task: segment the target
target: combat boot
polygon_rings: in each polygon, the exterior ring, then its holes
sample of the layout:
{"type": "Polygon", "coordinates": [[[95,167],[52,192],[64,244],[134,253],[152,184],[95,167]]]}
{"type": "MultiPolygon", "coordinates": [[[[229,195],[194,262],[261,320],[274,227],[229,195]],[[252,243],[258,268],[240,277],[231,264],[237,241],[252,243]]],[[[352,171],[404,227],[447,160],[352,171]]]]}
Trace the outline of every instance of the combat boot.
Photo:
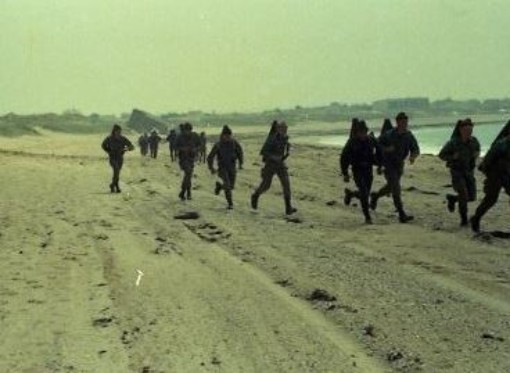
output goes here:
{"type": "Polygon", "coordinates": [[[285,198],[285,214],[287,215],[291,215],[296,212],[297,212],[297,209],[293,207],[292,207],[291,203],[291,199],[289,198],[285,198]]]}
{"type": "Polygon", "coordinates": [[[457,201],[457,196],[451,194],[447,194],[446,196],[447,202],[447,208],[449,212],[454,212],[455,210],[455,205],[457,201]]]}
{"type": "Polygon", "coordinates": [[[232,197],[232,193],[229,189],[228,192],[226,189],[225,193],[226,195],[226,199],[228,204],[227,209],[231,210],[232,208],[233,210],[233,202],[232,197]]]}
{"type": "Polygon", "coordinates": [[[223,187],[221,183],[220,182],[216,182],[215,189],[214,188],[214,193],[215,195],[219,195],[219,194],[223,187]]]}
{"type": "Polygon", "coordinates": [[[475,214],[470,218],[470,222],[471,228],[473,232],[478,233],[480,232],[480,218],[475,214]]]}
{"type": "Polygon", "coordinates": [[[113,183],[109,185],[110,188],[110,192],[113,193],[115,192],[115,187],[113,183]]]}
{"type": "Polygon", "coordinates": [[[185,200],[185,193],[184,189],[182,189],[178,196],[179,196],[180,200],[183,201],[185,200]]]}
{"type": "Polygon", "coordinates": [[[191,190],[189,187],[186,191],[186,196],[187,200],[191,200],[192,199],[191,194],[191,190]]]}
{"type": "Polygon", "coordinates": [[[344,204],[348,206],[349,205],[350,205],[353,195],[353,192],[347,188],[345,188],[344,193],[344,204]]]}
{"type": "Polygon", "coordinates": [[[377,193],[374,192],[370,194],[370,209],[371,209],[375,211],[377,209],[377,205],[379,196],[377,193]]]}
{"type": "Polygon", "coordinates": [[[251,195],[251,205],[252,209],[257,210],[258,206],[258,202],[259,196],[255,193],[251,195]]]}
{"type": "Polygon", "coordinates": [[[399,214],[399,222],[404,224],[409,222],[413,220],[414,220],[414,216],[410,215],[407,215],[404,211],[400,211],[399,214]]]}
{"type": "Polygon", "coordinates": [[[118,184],[119,183],[115,184],[115,189],[116,193],[121,193],[121,190],[118,184]]]}

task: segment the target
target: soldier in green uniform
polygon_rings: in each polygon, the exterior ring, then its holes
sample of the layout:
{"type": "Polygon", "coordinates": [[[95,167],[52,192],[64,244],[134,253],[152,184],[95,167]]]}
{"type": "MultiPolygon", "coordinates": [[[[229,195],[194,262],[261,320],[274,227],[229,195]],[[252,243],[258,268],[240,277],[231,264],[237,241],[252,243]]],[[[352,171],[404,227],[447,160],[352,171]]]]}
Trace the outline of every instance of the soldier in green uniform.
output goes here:
{"type": "Polygon", "coordinates": [[[501,189],[504,188],[506,193],[510,196],[510,120],[502,130],[492,145],[490,149],[479,166],[479,170],[485,174],[486,178],[484,182],[484,197],[477,208],[475,213],[470,220],[472,230],[475,232],[480,232],[480,222],[482,218],[497,202],[501,189]]]}
{"type": "Polygon", "coordinates": [[[179,194],[179,198],[184,201],[186,199],[191,200],[191,195],[192,179],[194,168],[195,159],[200,145],[199,135],[192,131],[192,125],[189,123],[184,123],[182,127],[182,131],[178,136],[176,140],[176,148],[178,153],[179,165],[184,174],[181,186],[181,191],[179,194]]]}
{"type": "Polygon", "coordinates": [[[368,135],[368,129],[365,121],[361,120],[355,124],[353,123],[352,135],[344,147],[340,159],[340,165],[342,174],[345,182],[350,182],[350,177],[348,171],[350,165],[352,172],[353,178],[358,190],[352,191],[346,187],[345,191],[346,195],[344,200],[347,205],[350,204],[350,200],[354,197],[358,198],[360,201],[366,224],[372,224],[372,221],[369,210],[369,197],[373,179],[373,166],[380,164],[380,158],[376,139],[368,135]]]}
{"type": "Polygon", "coordinates": [[[259,186],[251,196],[251,205],[253,209],[257,209],[259,197],[270,188],[275,173],[281,182],[283,191],[285,206],[285,212],[288,216],[294,213],[298,210],[291,205],[291,192],[288,171],[285,161],[289,154],[290,147],[287,134],[287,126],[285,122],[279,122],[273,121],[270,132],[260,152],[263,158],[264,166],[261,172],[262,180],[259,186]]]}
{"type": "Polygon", "coordinates": [[[154,129],[148,138],[148,141],[150,153],[150,157],[156,159],[157,157],[158,152],[159,144],[162,139],[159,135],[155,129],[154,129]]]}
{"type": "Polygon", "coordinates": [[[149,145],[148,140],[148,136],[147,132],[145,132],[139,137],[138,142],[138,144],[140,148],[140,152],[142,156],[146,156],[148,152],[148,147],[149,145]]]}
{"type": "Polygon", "coordinates": [[[111,135],[105,138],[102,143],[101,147],[109,156],[109,162],[112,168],[113,172],[112,180],[109,186],[111,193],[120,193],[121,191],[119,184],[120,173],[123,165],[123,157],[125,152],[134,150],[134,146],[132,144],[126,137],[122,136],[122,128],[117,124],[115,124],[112,129],[111,135]]]}
{"type": "Polygon", "coordinates": [[[380,137],[379,142],[382,152],[382,163],[384,170],[384,174],[387,184],[377,192],[371,193],[371,197],[370,206],[372,210],[376,210],[378,199],[391,193],[393,199],[394,205],[398,213],[400,223],[406,223],[414,219],[414,217],[405,213],[401,196],[401,187],[400,182],[404,172],[404,163],[408,156],[412,165],[420,153],[419,147],[415,137],[408,128],[408,117],[404,112],[400,112],[396,117],[396,127],[386,132],[380,137]]]}
{"type": "Polygon", "coordinates": [[[454,133],[449,141],[444,145],[439,154],[439,158],[446,162],[446,164],[450,171],[453,188],[457,194],[447,194],[447,205],[450,212],[455,211],[455,206],[457,202],[461,221],[460,225],[463,227],[468,225],[468,202],[476,201],[476,180],[474,174],[475,164],[480,152],[480,144],[476,137],[472,136],[473,128],[473,123],[469,118],[458,122],[455,128],[454,133]]]}
{"type": "Polygon", "coordinates": [[[214,166],[214,160],[217,159],[218,169],[218,174],[222,181],[222,183],[216,182],[215,194],[218,195],[222,189],[224,190],[226,199],[228,204],[227,209],[233,209],[232,191],[235,187],[236,175],[236,161],[238,164],[240,169],[242,169],[243,161],[243,150],[241,146],[232,136],[232,131],[228,126],[224,126],[221,133],[220,141],[216,142],[208,155],[207,160],[208,166],[212,174],[216,173],[214,166]]]}

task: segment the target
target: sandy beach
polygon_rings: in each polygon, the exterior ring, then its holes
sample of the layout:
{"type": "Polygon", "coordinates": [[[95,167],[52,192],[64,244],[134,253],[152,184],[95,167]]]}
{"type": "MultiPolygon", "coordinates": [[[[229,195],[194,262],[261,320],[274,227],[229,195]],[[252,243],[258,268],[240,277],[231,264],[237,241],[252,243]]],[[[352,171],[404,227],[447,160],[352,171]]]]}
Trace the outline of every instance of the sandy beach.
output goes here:
{"type": "MultiPolygon", "coordinates": [[[[343,189],[347,186],[338,175],[338,149],[298,144],[288,160],[295,206],[300,209],[293,220],[284,219],[280,184],[276,178],[270,191],[261,198],[258,212],[250,210],[249,195],[259,181],[261,159],[257,156],[262,139],[250,138],[243,142],[246,155],[245,169],[239,172],[233,211],[226,211],[224,198],[213,194],[215,179],[203,164],[196,166],[192,201],[182,202],[177,199],[181,177],[177,164],[170,162],[167,146],[162,144],[159,159],[142,159],[137,150],[126,156],[121,178],[122,194],[110,194],[108,185],[111,175],[106,156],[99,148],[103,135],[75,135],[45,132],[40,136],[0,137],[0,331],[0,372],[136,372],[140,373],[191,372],[499,372],[510,371],[510,241],[485,234],[477,236],[458,226],[458,215],[447,212],[444,197],[450,183],[447,167],[434,156],[421,156],[413,166],[407,165],[403,185],[403,201],[416,220],[410,224],[399,224],[390,198],[380,201],[372,226],[364,225],[359,205],[343,206],[343,189]],[[199,220],[177,220],[174,215],[191,210],[200,213],[199,220]],[[138,269],[143,273],[137,287],[138,269]]],[[[509,196],[503,195],[482,223],[482,229],[508,231],[509,196]]],[[[374,187],[383,185],[383,177],[377,176],[374,187]]],[[[483,179],[478,172],[479,199],[483,179]]],[[[135,143],[136,134],[126,134],[135,143]]]]}

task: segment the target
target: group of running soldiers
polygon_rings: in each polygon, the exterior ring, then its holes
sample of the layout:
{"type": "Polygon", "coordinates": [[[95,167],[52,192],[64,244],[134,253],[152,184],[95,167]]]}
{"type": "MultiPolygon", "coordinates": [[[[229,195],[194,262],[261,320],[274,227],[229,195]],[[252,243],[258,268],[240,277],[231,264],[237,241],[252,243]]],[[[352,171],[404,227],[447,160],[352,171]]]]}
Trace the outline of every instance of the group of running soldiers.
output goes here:
{"type": "MultiPolygon", "coordinates": [[[[353,119],[349,138],[340,155],[340,169],[345,183],[350,181],[349,167],[357,190],[345,189],[344,203],[350,205],[352,198],[359,198],[366,224],[372,224],[370,210],[376,210],[379,198],[391,195],[401,224],[409,222],[415,218],[405,212],[401,196],[401,180],[406,159],[412,165],[420,153],[418,142],[408,127],[408,116],[402,112],[396,116],[396,127],[388,118],[384,121],[379,138],[369,131],[365,120],[353,119]],[[380,190],[372,192],[374,166],[379,174],[384,174],[386,183],[380,190]]],[[[480,154],[480,142],[472,135],[474,123],[468,118],[457,122],[451,137],[441,150],[439,156],[450,170],[452,186],[456,194],[446,195],[448,211],[454,212],[457,206],[462,227],[470,225],[473,231],[480,232],[480,220],[497,201],[502,187],[510,196],[510,120],[498,135],[478,168],[485,176],[484,187],[484,197],[472,217],[468,219],[468,202],[476,201],[476,181],[475,176],[476,162],[480,154]]],[[[217,195],[224,190],[228,210],[233,208],[232,190],[235,186],[237,169],[242,169],[244,160],[243,149],[228,126],[223,127],[219,139],[206,157],[205,133],[197,134],[190,123],[184,123],[179,126],[179,135],[172,129],[166,139],[169,144],[171,161],[178,160],[179,166],[184,173],[178,197],[182,200],[191,199],[192,178],[195,163],[199,161],[207,164],[212,174],[218,174],[222,182],[217,182],[213,192],[217,195]]],[[[274,174],[278,177],[282,185],[286,216],[298,211],[291,203],[291,189],[286,161],[290,150],[286,122],[274,121],[260,152],[264,165],[261,171],[261,182],[251,196],[251,208],[257,209],[260,196],[270,188],[274,174]]],[[[135,149],[130,141],[121,134],[121,127],[115,124],[111,134],[102,142],[102,148],[108,153],[113,173],[110,191],[120,193],[119,178],[124,152],[135,149]]],[[[139,140],[141,155],[146,156],[148,146],[152,158],[157,158],[158,143],[163,139],[153,130],[150,136],[142,135],[139,140]]]]}

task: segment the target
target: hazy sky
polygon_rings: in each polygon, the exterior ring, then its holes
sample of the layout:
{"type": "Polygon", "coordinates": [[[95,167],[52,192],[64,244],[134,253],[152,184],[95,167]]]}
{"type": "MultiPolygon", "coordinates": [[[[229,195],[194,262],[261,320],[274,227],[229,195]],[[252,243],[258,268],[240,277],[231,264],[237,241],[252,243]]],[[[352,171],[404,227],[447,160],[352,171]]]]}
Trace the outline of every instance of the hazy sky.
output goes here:
{"type": "Polygon", "coordinates": [[[57,111],[75,107],[83,112],[120,113],[136,107],[157,113],[188,110],[247,111],[304,105],[328,104],[333,101],[348,102],[367,102],[386,97],[415,96],[466,98],[508,97],[510,88],[510,0],[172,0],[0,0],[0,114],[12,111],[19,113],[57,111]]]}

